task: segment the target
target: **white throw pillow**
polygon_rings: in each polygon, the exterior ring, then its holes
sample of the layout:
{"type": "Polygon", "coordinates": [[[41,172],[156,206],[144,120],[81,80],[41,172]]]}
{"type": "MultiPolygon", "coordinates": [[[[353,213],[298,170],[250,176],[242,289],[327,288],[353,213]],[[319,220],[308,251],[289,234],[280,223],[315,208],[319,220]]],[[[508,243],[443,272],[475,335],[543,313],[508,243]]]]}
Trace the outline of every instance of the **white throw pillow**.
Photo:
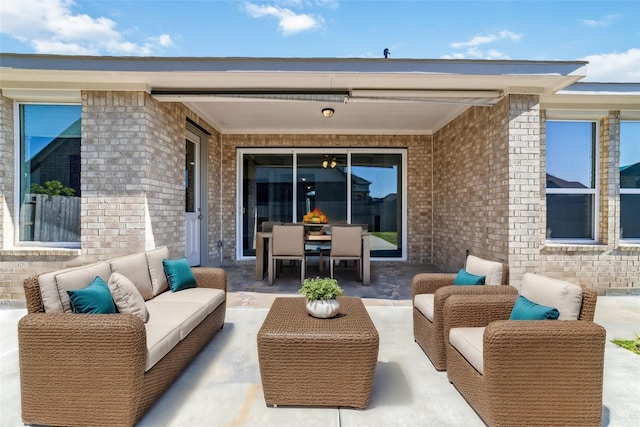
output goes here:
{"type": "Polygon", "coordinates": [[[113,272],[109,278],[108,285],[117,308],[120,313],[133,314],[141,318],[143,322],[147,322],[149,314],[142,296],[134,284],[125,276],[117,272],[113,272]]]}

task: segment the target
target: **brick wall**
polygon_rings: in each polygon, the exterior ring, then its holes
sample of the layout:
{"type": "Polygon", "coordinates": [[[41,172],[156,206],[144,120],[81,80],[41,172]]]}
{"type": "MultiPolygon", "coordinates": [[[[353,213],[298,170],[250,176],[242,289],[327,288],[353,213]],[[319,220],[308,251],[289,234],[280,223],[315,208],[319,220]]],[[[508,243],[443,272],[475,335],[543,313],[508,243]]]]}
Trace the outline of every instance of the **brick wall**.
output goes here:
{"type": "Polygon", "coordinates": [[[408,240],[407,245],[408,261],[414,263],[431,263],[431,138],[427,136],[395,136],[331,135],[222,135],[222,204],[225,208],[221,212],[221,224],[224,243],[224,262],[233,262],[236,254],[236,176],[236,148],[241,147],[296,147],[321,148],[329,151],[331,147],[370,148],[375,152],[375,147],[388,148],[407,148],[407,168],[408,240]]]}
{"type": "MultiPolygon", "coordinates": [[[[220,156],[219,135],[198,117],[181,104],[171,103],[160,103],[143,92],[116,92],[88,91],[82,93],[82,127],[81,166],[82,203],[81,210],[81,249],[13,248],[13,235],[7,240],[6,236],[13,228],[13,167],[0,170],[0,191],[3,225],[0,232],[4,236],[0,269],[0,301],[23,299],[22,281],[30,275],[91,262],[167,244],[173,257],[183,256],[184,252],[184,172],[185,126],[187,117],[212,135],[203,142],[208,145],[209,191],[210,224],[203,224],[212,236],[219,235],[218,213],[220,208],[219,198],[220,176],[219,172],[220,156]]],[[[0,132],[0,150],[3,158],[13,159],[13,101],[3,97],[0,109],[2,117],[0,132]]],[[[216,252],[212,251],[208,258],[213,259],[216,252]]]]}
{"type": "Polygon", "coordinates": [[[508,124],[509,100],[504,100],[494,107],[473,107],[452,121],[434,135],[434,187],[433,191],[434,207],[434,244],[433,257],[435,265],[447,271],[456,271],[464,265],[466,252],[485,258],[506,262],[508,256],[509,156],[508,124]]]}

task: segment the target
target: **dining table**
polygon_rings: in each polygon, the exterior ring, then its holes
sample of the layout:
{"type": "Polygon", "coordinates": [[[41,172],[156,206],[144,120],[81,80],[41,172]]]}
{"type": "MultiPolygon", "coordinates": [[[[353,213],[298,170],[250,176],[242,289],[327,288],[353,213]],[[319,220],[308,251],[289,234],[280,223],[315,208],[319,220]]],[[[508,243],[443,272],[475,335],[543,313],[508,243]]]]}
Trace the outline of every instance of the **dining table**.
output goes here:
{"type": "MultiPolygon", "coordinates": [[[[265,260],[269,261],[269,242],[272,237],[272,232],[256,232],[256,280],[263,280],[265,269],[265,260]]],[[[362,285],[370,285],[370,233],[364,229],[362,233],[362,285]]],[[[306,226],[304,237],[306,242],[317,243],[326,243],[330,244],[331,240],[331,231],[315,232],[311,231],[311,227],[307,224],[301,224],[306,226]]],[[[325,227],[330,229],[330,225],[324,224],[325,227]]],[[[316,223],[311,226],[317,226],[316,223]]]]}

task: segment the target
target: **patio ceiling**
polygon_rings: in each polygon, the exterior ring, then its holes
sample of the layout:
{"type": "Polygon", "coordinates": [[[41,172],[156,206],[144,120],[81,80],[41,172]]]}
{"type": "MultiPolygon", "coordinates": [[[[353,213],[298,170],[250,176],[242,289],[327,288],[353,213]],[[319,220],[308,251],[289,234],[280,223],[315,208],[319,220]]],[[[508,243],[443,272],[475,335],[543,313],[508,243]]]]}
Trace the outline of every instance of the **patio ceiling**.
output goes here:
{"type": "Polygon", "coordinates": [[[80,90],[145,90],[161,102],[183,102],[223,134],[245,133],[258,134],[285,133],[308,134],[432,134],[473,105],[490,106],[509,94],[521,93],[550,96],[585,76],[585,63],[580,61],[479,61],[459,60],[294,58],[181,58],[85,57],[42,55],[1,54],[0,59],[0,79],[4,96],[25,100],[42,99],[48,95],[55,99],[66,93],[68,97],[80,99],[80,90]],[[336,111],[330,119],[322,117],[321,110],[328,107],[336,111]]]}

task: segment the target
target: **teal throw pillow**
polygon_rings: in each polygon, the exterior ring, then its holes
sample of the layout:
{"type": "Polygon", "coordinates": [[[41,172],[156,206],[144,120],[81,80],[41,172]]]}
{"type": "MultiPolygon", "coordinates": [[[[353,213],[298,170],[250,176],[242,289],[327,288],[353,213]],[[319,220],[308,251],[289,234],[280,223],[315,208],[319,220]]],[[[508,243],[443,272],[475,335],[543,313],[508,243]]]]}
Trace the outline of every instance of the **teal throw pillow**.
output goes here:
{"type": "Polygon", "coordinates": [[[170,260],[166,259],[162,261],[166,277],[171,291],[175,292],[186,289],[196,287],[196,281],[190,266],[185,257],[177,260],[170,260]]]}
{"type": "Polygon", "coordinates": [[[67,291],[69,296],[72,308],[74,313],[105,314],[109,314],[116,313],[116,308],[109,288],[106,282],[97,275],[96,278],[86,287],[82,289],[72,290],[67,291]]]}
{"type": "Polygon", "coordinates": [[[553,320],[558,319],[560,312],[555,308],[538,304],[529,300],[523,296],[519,296],[515,303],[510,316],[510,320],[553,320]]]}
{"type": "Polygon", "coordinates": [[[484,285],[486,276],[480,276],[469,273],[464,269],[461,269],[454,280],[454,285],[484,285]]]}

